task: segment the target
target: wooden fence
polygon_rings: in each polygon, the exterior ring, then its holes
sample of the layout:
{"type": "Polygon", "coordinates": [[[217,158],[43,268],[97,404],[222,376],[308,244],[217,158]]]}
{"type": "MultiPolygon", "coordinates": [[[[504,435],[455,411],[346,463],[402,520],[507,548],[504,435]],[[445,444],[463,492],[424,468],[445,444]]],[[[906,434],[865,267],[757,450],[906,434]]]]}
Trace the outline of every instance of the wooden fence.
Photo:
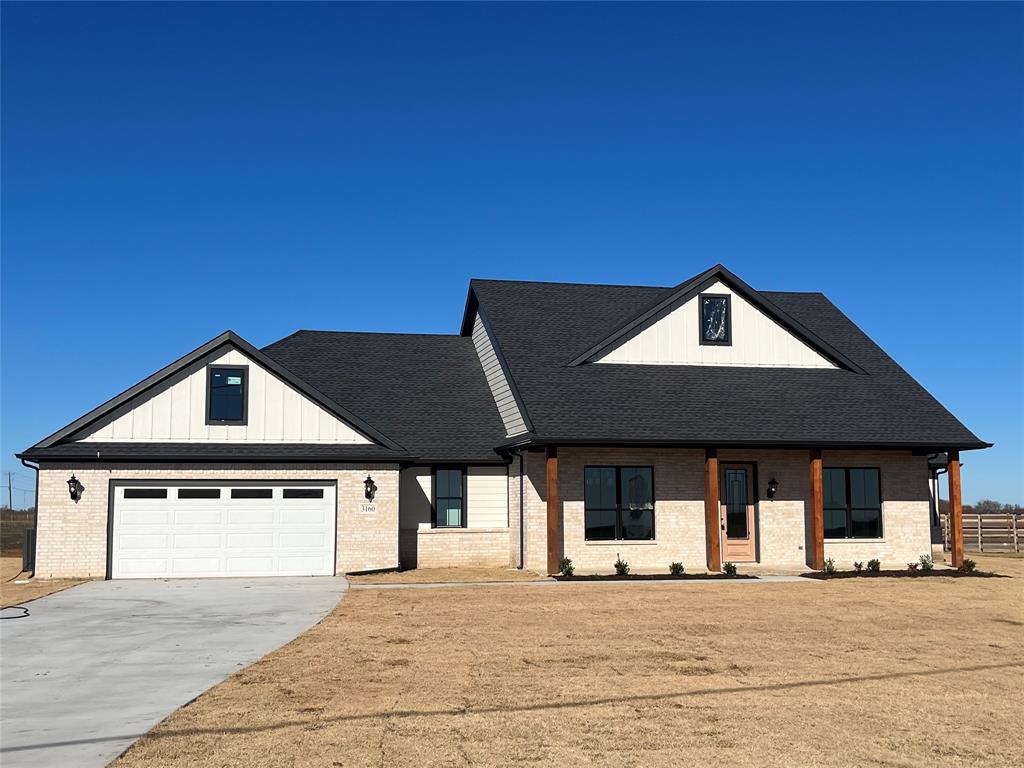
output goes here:
{"type": "MultiPolygon", "coordinates": [[[[999,513],[971,514],[963,513],[964,549],[981,552],[1024,552],[1024,513],[999,513]]],[[[948,551],[950,547],[950,533],[948,519],[948,514],[942,514],[941,519],[944,547],[948,551]]]]}

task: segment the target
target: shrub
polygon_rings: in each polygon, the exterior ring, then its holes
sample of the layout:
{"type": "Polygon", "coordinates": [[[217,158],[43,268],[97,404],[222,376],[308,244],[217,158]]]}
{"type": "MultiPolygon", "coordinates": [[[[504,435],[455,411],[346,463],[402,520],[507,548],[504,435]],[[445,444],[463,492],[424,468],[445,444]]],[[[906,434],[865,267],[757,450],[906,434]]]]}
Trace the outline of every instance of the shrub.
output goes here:
{"type": "Polygon", "coordinates": [[[731,577],[735,577],[737,574],[737,565],[731,562],[726,562],[723,566],[723,570],[725,574],[731,577]]]}
{"type": "Polygon", "coordinates": [[[854,570],[859,573],[863,571],[864,565],[863,561],[855,561],[853,564],[854,570]]]}
{"type": "Polygon", "coordinates": [[[564,556],[559,562],[559,569],[562,576],[572,576],[574,573],[574,566],[571,559],[564,556]]]}
{"type": "Polygon", "coordinates": [[[919,563],[922,571],[931,571],[934,567],[934,563],[933,559],[931,555],[922,555],[919,559],[919,563]]]}
{"type": "Polygon", "coordinates": [[[617,575],[623,576],[628,575],[630,568],[627,562],[622,560],[620,555],[617,555],[617,559],[614,565],[615,570],[617,575]]]}
{"type": "Polygon", "coordinates": [[[908,570],[912,572],[918,571],[920,564],[919,562],[911,562],[907,564],[908,566],[908,570]]]}
{"type": "Polygon", "coordinates": [[[881,569],[881,564],[880,560],[872,558],[868,561],[867,566],[867,570],[873,572],[879,572],[881,569]]]}
{"type": "Polygon", "coordinates": [[[972,573],[976,571],[976,562],[969,558],[965,558],[962,565],[959,570],[964,573],[972,573]]]}
{"type": "Polygon", "coordinates": [[[672,562],[669,566],[669,571],[671,575],[675,576],[679,576],[683,575],[684,571],[684,565],[680,562],[672,562]]]}
{"type": "Polygon", "coordinates": [[[824,568],[824,572],[828,575],[835,574],[836,568],[834,559],[830,557],[825,560],[824,568]]]}

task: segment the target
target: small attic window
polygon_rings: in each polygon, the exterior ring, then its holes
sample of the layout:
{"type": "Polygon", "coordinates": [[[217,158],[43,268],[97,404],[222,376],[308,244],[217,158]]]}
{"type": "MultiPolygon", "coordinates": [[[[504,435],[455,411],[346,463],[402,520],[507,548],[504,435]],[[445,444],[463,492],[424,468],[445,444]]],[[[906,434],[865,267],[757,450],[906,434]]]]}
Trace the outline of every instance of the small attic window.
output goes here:
{"type": "Polygon", "coordinates": [[[212,365],[207,368],[208,388],[207,395],[208,413],[207,424],[222,424],[245,425],[247,421],[247,375],[248,371],[246,366],[226,366],[212,365]]]}
{"type": "Polygon", "coordinates": [[[731,313],[730,296],[726,294],[701,294],[699,298],[700,318],[700,344],[705,345],[731,345],[731,313]]]}

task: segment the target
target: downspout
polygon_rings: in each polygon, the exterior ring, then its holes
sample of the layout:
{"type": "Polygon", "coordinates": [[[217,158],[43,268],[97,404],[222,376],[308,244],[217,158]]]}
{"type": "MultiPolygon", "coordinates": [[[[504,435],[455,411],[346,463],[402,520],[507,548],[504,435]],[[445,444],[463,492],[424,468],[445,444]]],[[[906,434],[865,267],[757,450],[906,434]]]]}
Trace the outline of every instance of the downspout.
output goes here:
{"type": "Polygon", "coordinates": [[[33,540],[33,555],[32,559],[33,565],[33,576],[35,567],[38,547],[38,532],[39,500],[39,466],[27,463],[25,459],[20,459],[21,464],[35,472],[34,512],[33,527],[35,534],[33,540]]]}

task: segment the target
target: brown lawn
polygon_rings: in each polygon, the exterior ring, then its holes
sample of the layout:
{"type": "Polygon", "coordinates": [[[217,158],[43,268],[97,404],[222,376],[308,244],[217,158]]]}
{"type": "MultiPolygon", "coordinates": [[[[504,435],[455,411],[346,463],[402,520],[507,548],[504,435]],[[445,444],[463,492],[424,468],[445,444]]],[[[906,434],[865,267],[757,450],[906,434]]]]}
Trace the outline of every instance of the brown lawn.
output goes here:
{"type": "Polygon", "coordinates": [[[0,607],[5,608],[9,606],[21,604],[67,588],[82,583],[82,579],[42,580],[32,580],[25,584],[15,584],[17,580],[30,579],[31,574],[21,572],[22,558],[20,552],[17,556],[5,554],[0,558],[0,607]]]}
{"type": "Polygon", "coordinates": [[[114,764],[119,768],[165,766],[686,766],[1012,766],[1024,752],[1020,707],[1024,683],[1024,560],[976,558],[981,566],[1015,575],[1013,579],[889,580],[760,584],[525,585],[485,588],[359,590],[350,592],[331,616],[294,642],[254,664],[169,717],[114,764]]]}
{"type": "Polygon", "coordinates": [[[447,583],[456,582],[488,582],[530,580],[537,580],[545,578],[531,571],[505,568],[463,567],[459,568],[426,568],[347,576],[348,580],[354,585],[371,584],[447,583]]]}

